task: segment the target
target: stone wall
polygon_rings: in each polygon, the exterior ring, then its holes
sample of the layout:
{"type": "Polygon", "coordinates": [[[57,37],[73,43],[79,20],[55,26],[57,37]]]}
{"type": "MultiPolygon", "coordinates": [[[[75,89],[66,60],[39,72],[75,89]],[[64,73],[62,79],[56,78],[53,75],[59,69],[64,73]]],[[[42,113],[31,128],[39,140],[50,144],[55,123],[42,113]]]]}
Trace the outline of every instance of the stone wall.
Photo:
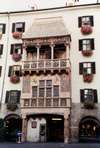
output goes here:
{"type": "Polygon", "coordinates": [[[72,104],[71,117],[71,142],[78,142],[79,138],[78,136],[79,128],[79,124],[81,119],[87,116],[92,116],[98,119],[99,121],[100,119],[100,102],[99,104],[95,104],[95,107],[92,109],[85,109],[83,105],[83,104],[78,103],[74,103],[72,104]]]}

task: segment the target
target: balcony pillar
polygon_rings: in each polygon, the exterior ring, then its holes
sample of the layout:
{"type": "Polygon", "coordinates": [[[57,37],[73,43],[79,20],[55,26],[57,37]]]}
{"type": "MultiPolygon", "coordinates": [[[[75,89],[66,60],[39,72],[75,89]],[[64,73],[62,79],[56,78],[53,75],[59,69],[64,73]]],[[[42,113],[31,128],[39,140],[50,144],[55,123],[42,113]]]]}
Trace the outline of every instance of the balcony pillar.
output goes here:
{"type": "Polygon", "coordinates": [[[52,44],[50,45],[51,49],[51,60],[55,59],[54,58],[54,44],[52,44]]]}
{"type": "Polygon", "coordinates": [[[70,46],[67,42],[65,45],[66,49],[66,59],[70,59],[70,46]]]}
{"type": "Polygon", "coordinates": [[[40,45],[38,44],[36,45],[37,51],[37,62],[39,59],[40,49],[40,45]]]}
{"type": "Polygon", "coordinates": [[[26,115],[22,115],[22,140],[20,141],[24,142],[28,139],[26,138],[27,136],[27,122],[26,115]]]}

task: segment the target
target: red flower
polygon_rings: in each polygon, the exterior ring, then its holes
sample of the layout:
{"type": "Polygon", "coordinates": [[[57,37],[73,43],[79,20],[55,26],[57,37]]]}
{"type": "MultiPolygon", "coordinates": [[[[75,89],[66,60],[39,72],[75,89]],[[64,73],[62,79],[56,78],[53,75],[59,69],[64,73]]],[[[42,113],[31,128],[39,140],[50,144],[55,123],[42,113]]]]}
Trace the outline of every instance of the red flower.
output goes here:
{"type": "Polygon", "coordinates": [[[82,35],[83,33],[84,35],[87,34],[85,35],[92,33],[92,27],[89,25],[83,25],[81,28],[82,35]]]}
{"type": "Polygon", "coordinates": [[[13,32],[13,37],[17,39],[21,39],[22,37],[22,32],[13,32]]]}
{"type": "Polygon", "coordinates": [[[82,54],[85,56],[91,56],[93,54],[92,50],[82,50],[82,54]]]}
{"type": "Polygon", "coordinates": [[[93,79],[93,75],[91,74],[84,74],[83,76],[84,82],[91,82],[93,79]]]}
{"type": "Polygon", "coordinates": [[[19,82],[20,82],[20,77],[15,75],[13,75],[10,77],[10,81],[15,84],[19,82]]]}
{"type": "Polygon", "coordinates": [[[21,54],[15,53],[13,53],[12,57],[15,62],[16,60],[16,62],[21,60],[22,57],[21,54]]]}

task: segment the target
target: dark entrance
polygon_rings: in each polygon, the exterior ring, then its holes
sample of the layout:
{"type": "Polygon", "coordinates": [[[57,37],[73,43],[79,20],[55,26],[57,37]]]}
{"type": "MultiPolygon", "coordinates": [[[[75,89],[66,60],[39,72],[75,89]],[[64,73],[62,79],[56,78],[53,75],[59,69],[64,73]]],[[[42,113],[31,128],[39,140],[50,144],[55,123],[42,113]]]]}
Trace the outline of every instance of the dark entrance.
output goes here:
{"type": "Polygon", "coordinates": [[[79,128],[79,141],[82,142],[100,142],[100,122],[94,117],[89,116],[84,118],[80,121],[79,128]]]}
{"type": "Polygon", "coordinates": [[[64,119],[62,115],[47,114],[40,114],[36,115],[29,115],[28,118],[32,117],[35,118],[41,118],[39,119],[44,118],[46,119],[46,125],[41,125],[40,130],[40,136],[42,135],[43,137],[43,134],[46,135],[46,142],[64,142],[64,119]]]}
{"type": "Polygon", "coordinates": [[[17,140],[17,132],[20,131],[21,131],[22,127],[22,121],[20,117],[21,116],[19,116],[15,114],[11,114],[13,115],[9,115],[5,117],[4,122],[5,135],[4,136],[5,141],[7,141],[16,142],[17,140]]]}
{"type": "Polygon", "coordinates": [[[62,116],[50,116],[47,120],[47,141],[52,142],[63,142],[64,140],[64,120],[62,116]]]}

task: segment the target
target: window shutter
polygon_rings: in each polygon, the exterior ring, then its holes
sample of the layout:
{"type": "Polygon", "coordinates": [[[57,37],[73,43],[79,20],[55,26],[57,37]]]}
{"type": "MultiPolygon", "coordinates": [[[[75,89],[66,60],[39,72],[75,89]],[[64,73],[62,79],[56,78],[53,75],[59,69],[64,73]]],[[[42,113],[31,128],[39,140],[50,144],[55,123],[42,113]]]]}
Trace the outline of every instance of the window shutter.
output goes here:
{"type": "Polygon", "coordinates": [[[3,24],[3,28],[2,33],[5,34],[6,24],[3,24]]]}
{"type": "Polygon", "coordinates": [[[25,32],[25,22],[23,22],[23,32],[25,32]]]}
{"type": "Polygon", "coordinates": [[[84,89],[80,89],[80,102],[82,102],[83,104],[84,100],[84,89]]]}
{"type": "Polygon", "coordinates": [[[17,103],[20,103],[20,99],[21,91],[17,91],[17,103]]]}
{"type": "Polygon", "coordinates": [[[9,66],[9,70],[8,75],[10,78],[12,70],[12,66],[9,66]]]}
{"type": "Polygon", "coordinates": [[[91,65],[93,75],[94,74],[96,73],[95,66],[95,62],[92,62],[91,65]]]}
{"type": "Polygon", "coordinates": [[[0,48],[0,55],[4,54],[3,53],[3,45],[1,43],[0,48]]]}
{"type": "Polygon", "coordinates": [[[5,103],[8,103],[9,101],[9,91],[6,91],[6,94],[5,103]]]}
{"type": "Polygon", "coordinates": [[[91,39],[91,49],[94,50],[94,39],[91,39]]]}
{"type": "Polygon", "coordinates": [[[11,47],[10,54],[13,54],[14,46],[14,44],[11,44],[11,47]]]}
{"type": "Polygon", "coordinates": [[[79,51],[83,50],[83,45],[82,47],[83,43],[82,45],[83,40],[79,40],[79,51]]]}
{"type": "Polygon", "coordinates": [[[98,98],[97,91],[96,89],[92,90],[94,91],[94,102],[97,103],[98,102],[98,98]]]}
{"type": "Polygon", "coordinates": [[[83,63],[79,63],[79,74],[83,74],[83,63]]]}
{"type": "Polygon", "coordinates": [[[82,21],[82,17],[78,17],[78,27],[81,27],[82,21]]]}
{"type": "Polygon", "coordinates": [[[94,26],[94,23],[93,16],[90,16],[91,27],[92,26],[94,26]]]}
{"type": "Polygon", "coordinates": [[[15,23],[12,23],[12,32],[15,32],[15,23]]]}

